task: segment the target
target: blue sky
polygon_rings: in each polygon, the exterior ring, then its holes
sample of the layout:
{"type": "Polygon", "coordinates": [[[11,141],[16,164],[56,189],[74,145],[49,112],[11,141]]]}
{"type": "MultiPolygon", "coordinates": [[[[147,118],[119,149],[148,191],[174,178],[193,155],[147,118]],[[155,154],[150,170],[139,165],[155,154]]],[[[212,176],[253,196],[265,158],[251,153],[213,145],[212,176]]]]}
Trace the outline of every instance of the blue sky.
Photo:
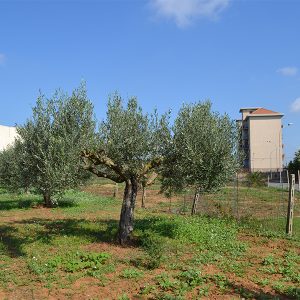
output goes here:
{"type": "Polygon", "coordinates": [[[31,114],[31,110],[40,89],[48,96],[58,87],[70,91],[79,85],[82,79],[86,80],[89,96],[95,105],[96,116],[100,119],[104,116],[107,96],[117,90],[126,98],[133,95],[138,96],[141,105],[149,112],[156,106],[161,113],[171,108],[175,115],[182,103],[208,99],[212,100],[214,110],[227,113],[233,118],[239,118],[239,107],[258,106],[285,113],[284,124],[294,123],[284,128],[284,141],[287,160],[291,159],[294,153],[300,146],[300,1],[284,0],[271,1],[213,0],[160,0],[54,1],[0,0],[0,125],[22,124],[31,114]]]}

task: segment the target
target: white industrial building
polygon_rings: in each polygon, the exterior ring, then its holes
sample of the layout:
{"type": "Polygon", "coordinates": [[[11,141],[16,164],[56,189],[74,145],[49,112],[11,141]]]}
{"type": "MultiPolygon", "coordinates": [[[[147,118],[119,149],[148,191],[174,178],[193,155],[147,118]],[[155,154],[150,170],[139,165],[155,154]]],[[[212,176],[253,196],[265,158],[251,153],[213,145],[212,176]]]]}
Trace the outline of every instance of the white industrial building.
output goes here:
{"type": "Polygon", "coordinates": [[[13,144],[15,140],[18,136],[16,129],[16,127],[6,126],[0,125],[0,151],[1,151],[8,147],[8,146],[13,144]]]}

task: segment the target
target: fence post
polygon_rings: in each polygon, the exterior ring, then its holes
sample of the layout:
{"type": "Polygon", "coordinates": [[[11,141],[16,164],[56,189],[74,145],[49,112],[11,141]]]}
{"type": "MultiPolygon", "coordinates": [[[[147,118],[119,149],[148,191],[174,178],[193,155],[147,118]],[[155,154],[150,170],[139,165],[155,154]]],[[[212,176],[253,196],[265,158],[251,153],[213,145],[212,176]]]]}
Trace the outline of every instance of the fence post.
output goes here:
{"type": "Polygon", "coordinates": [[[267,186],[270,187],[270,179],[268,174],[267,182],[267,186]]]}
{"type": "Polygon", "coordinates": [[[289,172],[290,171],[286,170],[287,175],[287,179],[288,187],[289,189],[289,183],[290,185],[289,178],[289,172]]]}
{"type": "Polygon", "coordinates": [[[118,183],[115,183],[113,195],[114,198],[117,198],[118,196],[118,183]]]}
{"type": "Polygon", "coordinates": [[[293,174],[290,175],[289,186],[289,193],[288,208],[287,217],[286,232],[288,235],[292,235],[293,219],[294,198],[295,186],[295,175],[293,174]]]}
{"type": "Polygon", "coordinates": [[[239,222],[239,206],[238,208],[239,202],[239,177],[237,172],[236,174],[236,218],[239,222]]]}
{"type": "Polygon", "coordinates": [[[281,170],[279,174],[280,176],[280,185],[282,182],[282,172],[281,170]]]}

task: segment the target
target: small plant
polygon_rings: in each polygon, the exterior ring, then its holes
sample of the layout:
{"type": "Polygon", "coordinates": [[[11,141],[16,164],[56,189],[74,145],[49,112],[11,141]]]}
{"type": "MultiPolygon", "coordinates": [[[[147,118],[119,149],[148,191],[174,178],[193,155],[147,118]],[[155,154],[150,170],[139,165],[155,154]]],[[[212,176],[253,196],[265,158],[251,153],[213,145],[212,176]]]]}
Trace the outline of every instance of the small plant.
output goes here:
{"type": "Polygon", "coordinates": [[[275,264],[275,260],[273,255],[268,255],[270,256],[265,257],[263,260],[262,264],[266,266],[273,266],[275,264]]]}
{"type": "Polygon", "coordinates": [[[126,293],[122,294],[122,295],[118,297],[118,300],[130,300],[130,299],[126,293]]]}
{"type": "Polygon", "coordinates": [[[182,283],[186,284],[188,289],[193,288],[205,282],[205,280],[202,276],[201,278],[201,272],[193,269],[189,269],[191,270],[184,271],[180,273],[178,277],[182,283]]]}
{"type": "Polygon", "coordinates": [[[136,279],[141,277],[143,276],[143,272],[136,269],[131,268],[129,269],[124,269],[121,276],[124,278],[132,279],[136,279]]]}
{"type": "Polygon", "coordinates": [[[230,283],[226,276],[221,274],[216,274],[210,277],[210,278],[220,289],[220,290],[224,292],[230,285],[230,283]]]}
{"type": "Polygon", "coordinates": [[[205,296],[206,298],[209,294],[209,287],[210,289],[209,285],[204,285],[206,286],[201,287],[198,292],[198,295],[201,297],[205,296]]]}
{"type": "Polygon", "coordinates": [[[147,285],[143,287],[142,287],[139,294],[142,295],[148,295],[156,289],[155,286],[151,285],[147,285]]]}
{"type": "Polygon", "coordinates": [[[265,287],[269,285],[270,282],[269,279],[265,278],[261,278],[261,279],[256,277],[254,279],[253,277],[253,282],[254,282],[261,286],[261,287],[265,287]]]}
{"type": "Polygon", "coordinates": [[[176,289],[178,287],[179,283],[177,280],[173,280],[166,274],[164,273],[156,277],[157,281],[158,284],[161,289],[165,291],[172,291],[176,289]]]}
{"type": "Polygon", "coordinates": [[[74,272],[86,269],[91,269],[95,270],[100,268],[102,264],[103,264],[109,259],[110,255],[106,253],[83,253],[77,252],[77,253],[69,255],[65,263],[65,271],[70,272],[74,272]]]}

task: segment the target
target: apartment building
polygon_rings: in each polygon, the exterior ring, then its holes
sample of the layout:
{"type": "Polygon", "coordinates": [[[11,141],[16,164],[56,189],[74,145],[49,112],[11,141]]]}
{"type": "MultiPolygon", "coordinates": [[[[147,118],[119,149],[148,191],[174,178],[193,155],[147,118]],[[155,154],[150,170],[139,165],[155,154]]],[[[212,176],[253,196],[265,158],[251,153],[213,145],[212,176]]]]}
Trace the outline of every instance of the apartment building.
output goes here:
{"type": "Polygon", "coordinates": [[[0,151],[4,150],[6,148],[13,143],[15,139],[18,135],[16,131],[16,127],[13,127],[0,125],[0,151]]]}
{"type": "Polygon", "coordinates": [[[282,139],[282,120],[283,114],[263,108],[255,107],[249,108],[241,108],[240,112],[242,115],[242,119],[237,121],[241,129],[241,139],[240,144],[242,152],[244,155],[244,159],[243,164],[245,169],[254,172],[254,171],[269,172],[275,172],[282,171],[283,167],[283,161],[284,157],[282,139]]]}

